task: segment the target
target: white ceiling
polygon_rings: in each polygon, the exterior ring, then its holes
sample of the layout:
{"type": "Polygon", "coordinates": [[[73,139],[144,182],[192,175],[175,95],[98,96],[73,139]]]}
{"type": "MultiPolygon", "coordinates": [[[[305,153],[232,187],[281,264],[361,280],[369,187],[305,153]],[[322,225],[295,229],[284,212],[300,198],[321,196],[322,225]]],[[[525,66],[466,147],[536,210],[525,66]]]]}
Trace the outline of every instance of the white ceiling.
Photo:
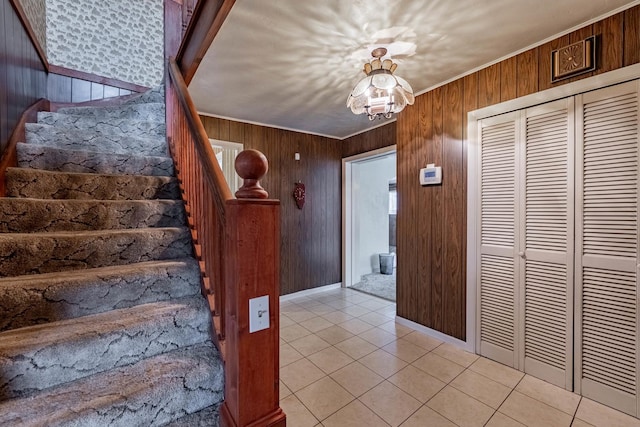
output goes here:
{"type": "Polygon", "coordinates": [[[393,60],[398,63],[396,74],[406,79],[418,93],[559,34],[586,22],[640,2],[624,0],[304,0],[237,0],[190,84],[190,91],[199,110],[204,114],[338,138],[343,138],[384,123],[378,120],[371,122],[363,115],[356,116],[345,105],[347,97],[360,78],[363,64],[371,59],[370,52],[375,47],[388,47],[393,60]]]}

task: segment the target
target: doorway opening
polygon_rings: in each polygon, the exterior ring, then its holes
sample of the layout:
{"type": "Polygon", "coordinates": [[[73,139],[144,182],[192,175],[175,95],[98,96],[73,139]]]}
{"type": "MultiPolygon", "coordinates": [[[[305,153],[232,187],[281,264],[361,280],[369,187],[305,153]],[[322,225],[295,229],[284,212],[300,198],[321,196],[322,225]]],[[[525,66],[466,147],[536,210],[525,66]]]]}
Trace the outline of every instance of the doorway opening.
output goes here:
{"type": "Polygon", "coordinates": [[[343,286],[348,287],[396,302],[396,274],[397,270],[396,237],[397,194],[396,185],[396,147],[392,146],[343,159],[343,286]]]}

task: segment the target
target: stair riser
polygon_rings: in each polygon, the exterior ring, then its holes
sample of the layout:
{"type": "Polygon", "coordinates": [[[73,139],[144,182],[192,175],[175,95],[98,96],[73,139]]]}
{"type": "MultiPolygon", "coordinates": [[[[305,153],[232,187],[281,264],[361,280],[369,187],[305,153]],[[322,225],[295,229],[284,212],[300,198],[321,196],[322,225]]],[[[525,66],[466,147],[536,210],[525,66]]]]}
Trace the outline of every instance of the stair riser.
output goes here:
{"type": "Polygon", "coordinates": [[[187,229],[160,228],[135,230],[64,233],[0,234],[0,277],[12,276],[101,267],[156,260],[177,259],[191,256],[192,252],[191,237],[187,229]]]}
{"type": "Polygon", "coordinates": [[[174,172],[172,159],[167,157],[153,156],[138,156],[77,150],[63,150],[59,148],[41,145],[19,143],[17,146],[18,166],[22,168],[27,168],[79,173],[115,174],[161,176],[173,176],[174,172]]]}
{"type": "Polygon", "coordinates": [[[182,201],[166,200],[140,201],[95,201],[73,200],[54,200],[11,198],[0,198],[0,233],[25,233],[42,232],[104,230],[143,228],[154,227],[179,227],[185,225],[184,207],[182,201]]]}
{"type": "Polygon", "coordinates": [[[0,399],[14,398],[115,368],[125,366],[162,353],[207,341],[210,337],[210,316],[203,298],[191,298],[180,303],[165,302],[141,306],[134,314],[129,309],[97,315],[94,321],[84,318],[73,319],[65,326],[64,333],[45,325],[35,327],[27,334],[10,331],[0,335],[0,399]],[[154,311],[145,311],[145,307],[152,307],[154,311]]]}
{"type": "Polygon", "coordinates": [[[105,118],[99,118],[79,116],[74,116],[56,113],[44,112],[38,112],[38,123],[45,124],[64,129],[73,129],[103,135],[107,134],[120,135],[132,135],[143,138],[151,138],[164,137],[166,133],[165,125],[163,122],[105,118]]]}
{"type": "Polygon", "coordinates": [[[155,136],[151,138],[143,138],[139,135],[134,133],[128,134],[122,134],[100,133],[92,131],[67,129],[43,124],[28,123],[25,125],[26,131],[26,142],[32,144],[46,145],[66,149],[85,150],[121,154],[139,154],[163,156],[168,154],[165,136],[155,136]]]}
{"type": "Polygon", "coordinates": [[[151,177],[124,175],[69,174],[17,168],[8,168],[6,175],[6,182],[7,196],[13,197],[49,199],[122,200],[180,199],[180,192],[176,179],[167,177],[151,177]]]}
{"type": "Polygon", "coordinates": [[[204,351],[199,347],[186,353],[180,350],[146,360],[129,368],[121,368],[78,381],[74,383],[57,387],[39,394],[37,399],[26,398],[0,403],[0,425],[41,426],[113,427],[150,426],[162,426],[189,413],[193,413],[223,401],[223,370],[217,354],[210,346],[204,351]],[[181,353],[182,357],[176,358],[173,353],[181,353]]]}
{"type": "Polygon", "coordinates": [[[61,114],[89,117],[96,119],[121,119],[164,122],[165,118],[165,107],[163,103],[148,103],[144,104],[131,104],[113,107],[69,107],[57,109],[57,112],[61,114]]]}
{"type": "Polygon", "coordinates": [[[110,310],[127,308],[142,304],[200,295],[201,290],[199,266],[195,260],[189,259],[180,262],[144,263],[128,266],[122,266],[88,270],[80,272],[68,272],[0,279],[0,310],[3,314],[0,318],[0,331],[46,323],[106,312],[110,310]]]}

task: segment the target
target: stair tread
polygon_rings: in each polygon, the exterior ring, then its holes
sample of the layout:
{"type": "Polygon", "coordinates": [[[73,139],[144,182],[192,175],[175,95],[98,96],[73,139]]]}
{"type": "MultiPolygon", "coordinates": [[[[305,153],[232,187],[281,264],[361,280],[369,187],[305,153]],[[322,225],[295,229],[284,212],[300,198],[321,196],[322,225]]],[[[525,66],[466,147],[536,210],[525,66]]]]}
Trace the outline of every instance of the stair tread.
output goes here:
{"type": "Polygon", "coordinates": [[[164,103],[156,102],[147,102],[149,103],[131,104],[127,104],[112,106],[89,106],[67,107],[60,108],[56,111],[61,114],[78,115],[92,117],[100,116],[113,117],[132,118],[140,120],[156,121],[150,118],[157,115],[163,123],[165,119],[164,115],[165,109],[164,103]],[[129,117],[130,115],[135,117],[129,117]]]}
{"type": "Polygon", "coordinates": [[[21,143],[17,144],[18,167],[25,168],[82,173],[104,173],[134,175],[167,176],[174,176],[173,159],[165,155],[149,155],[133,153],[125,154],[118,154],[106,151],[67,148],[63,148],[33,143],[21,143]]]}
{"type": "Polygon", "coordinates": [[[75,318],[36,325],[0,332],[0,395],[5,398],[22,396],[57,385],[118,367],[124,366],[161,353],[205,342],[210,338],[210,319],[205,300],[199,295],[176,300],[162,301],[75,318]]]}
{"type": "Polygon", "coordinates": [[[220,405],[216,404],[205,408],[199,411],[180,418],[166,425],[165,427],[219,427],[219,411],[220,405]]]}
{"type": "Polygon", "coordinates": [[[97,118],[88,116],[68,114],[64,114],[55,112],[38,112],[38,124],[44,124],[71,129],[86,130],[94,130],[99,133],[120,134],[130,134],[133,132],[151,136],[164,136],[165,132],[165,123],[157,121],[144,120],[124,118],[97,118]]]}
{"type": "MultiPolygon", "coordinates": [[[[101,334],[117,331],[122,331],[129,327],[145,323],[154,323],[180,311],[196,312],[203,307],[204,299],[199,296],[175,300],[161,301],[120,309],[111,310],[107,312],[41,324],[0,332],[0,354],[4,357],[10,357],[23,352],[36,352],[39,348],[72,340],[78,340],[95,337],[101,334]]],[[[193,325],[184,324],[187,329],[193,325]]]]}
{"type": "Polygon", "coordinates": [[[114,153],[111,151],[105,150],[103,151],[95,149],[67,148],[57,147],[53,147],[49,145],[43,144],[22,142],[18,142],[17,147],[26,146],[44,148],[49,149],[53,149],[67,153],[107,154],[114,155],[125,158],[131,157],[138,158],[155,158],[165,160],[173,160],[168,154],[146,154],[137,152],[127,153],[114,153]]]}
{"type": "Polygon", "coordinates": [[[0,233],[0,241],[5,239],[22,237],[31,239],[32,238],[45,237],[52,238],[76,236],[79,237],[91,237],[107,235],[130,234],[152,233],[164,231],[185,231],[189,229],[184,226],[176,226],[172,227],[165,227],[126,229],[104,230],[63,231],[26,233],[0,233]]]}
{"type": "Polygon", "coordinates": [[[163,199],[141,200],[109,200],[63,199],[9,198],[0,198],[0,233],[22,233],[68,231],[78,231],[94,229],[125,229],[181,226],[185,225],[184,206],[182,200],[163,199]]]}
{"type": "Polygon", "coordinates": [[[114,274],[119,276],[138,273],[141,269],[168,266],[176,266],[192,264],[197,266],[197,262],[192,258],[179,258],[176,259],[147,261],[123,265],[99,267],[81,270],[73,270],[61,272],[55,272],[43,273],[36,275],[24,275],[5,277],[0,277],[0,287],[5,285],[16,286],[23,282],[31,286],[45,289],[54,280],[58,278],[63,278],[69,280],[91,276],[99,277],[114,274]]]}
{"type": "Polygon", "coordinates": [[[159,426],[218,403],[223,399],[223,370],[219,355],[209,342],[151,357],[131,365],[103,372],[42,391],[26,397],[10,399],[0,403],[0,425],[49,426],[69,425],[96,426],[130,426],[134,425],[159,426]]]}
{"type": "Polygon", "coordinates": [[[5,277],[26,274],[36,274],[56,271],[73,270],[124,264],[163,259],[183,258],[192,254],[192,244],[190,232],[187,227],[160,227],[135,229],[23,233],[0,233],[0,275],[5,277]]]}
{"type": "Polygon", "coordinates": [[[12,197],[19,197],[53,199],[180,199],[176,178],[167,176],[100,174],[52,171],[38,169],[16,168],[6,168],[6,180],[7,196],[12,197]]]}
{"type": "Polygon", "coordinates": [[[25,128],[26,143],[30,143],[60,147],[69,147],[76,148],[91,147],[120,154],[137,153],[144,153],[152,155],[167,155],[167,147],[165,135],[157,135],[141,136],[134,133],[123,133],[97,132],[93,130],[72,129],[40,123],[26,123],[25,128]]]}
{"type": "Polygon", "coordinates": [[[170,260],[150,261],[122,265],[28,275],[15,276],[0,278],[0,311],[3,315],[0,319],[0,331],[78,317],[148,303],[197,295],[201,292],[199,263],[191,257],[170,260]]]}

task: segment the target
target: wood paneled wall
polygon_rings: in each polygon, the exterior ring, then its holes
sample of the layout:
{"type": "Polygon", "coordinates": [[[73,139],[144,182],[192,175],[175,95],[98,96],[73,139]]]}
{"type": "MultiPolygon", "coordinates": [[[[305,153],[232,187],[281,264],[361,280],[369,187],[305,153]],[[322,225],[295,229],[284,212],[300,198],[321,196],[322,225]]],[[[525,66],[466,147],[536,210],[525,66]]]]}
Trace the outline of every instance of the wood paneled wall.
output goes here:
{"type": "Polygon", "coordinates": [[[3,151],[15,126],[21,115],[26,109],[40,98],[46,98],[46,76],[45,66],[41,60],[37,51],[10,0],[0,0],[0,26],[2,30],[0,38],[0,151],[3,151]]]}
{"type": "Polygon", "coordinates": [[[363,133],[353,136],[342,141],[342,157],[344,158],[352,156],[385,147],[393,145],[396,143],[396,121],[363,133]]]}
{"type": "Polygon", "coordinates": [[[341,282],[341,150],[343,141],[300,133],[216,118],[200,116],[210,138],[244,144],[245,149],[251,148],[263,151],[269,162],[269,170],[262,182],[270,197],[281,201],[281,295],[334,283],[341,282]],[[306,203],[301,211],[296,206],[292,195],[296,181],[304,182],[306,189],[306,203]],[[301,161],[293,160],[296,152],[300,153],[301,161]]]}
{"type": "Polygon", "coordinates": [[[397,122],[398,172],[398,249],[397,312],[400,316],[460,339],[466,339],[466,283],[467,113],[477,109],[640,62],[640,5],[627,10],[488,67],[417,97],[414,105],[408,107],[400,114],[397,122]],[[596,71],[555,83],[550,82],[550,56],[552,50],[587,37],[596,34],[598,46],[598,65],[596,71]],[[428,163],[434,163],[443,167],[443,185],[422,187],[418,183],[418,171],[428,163]]]}
{"type": "Polygon", "coordinates": [[[139,85],[122,81],[117,79],[109,78],[53,65],[50,65],[48,80],[48,85],[47,96],[50,101],[60,103],[77,103],[103,99],[137,93],[144,92],[150,88],[139,85]]]}

